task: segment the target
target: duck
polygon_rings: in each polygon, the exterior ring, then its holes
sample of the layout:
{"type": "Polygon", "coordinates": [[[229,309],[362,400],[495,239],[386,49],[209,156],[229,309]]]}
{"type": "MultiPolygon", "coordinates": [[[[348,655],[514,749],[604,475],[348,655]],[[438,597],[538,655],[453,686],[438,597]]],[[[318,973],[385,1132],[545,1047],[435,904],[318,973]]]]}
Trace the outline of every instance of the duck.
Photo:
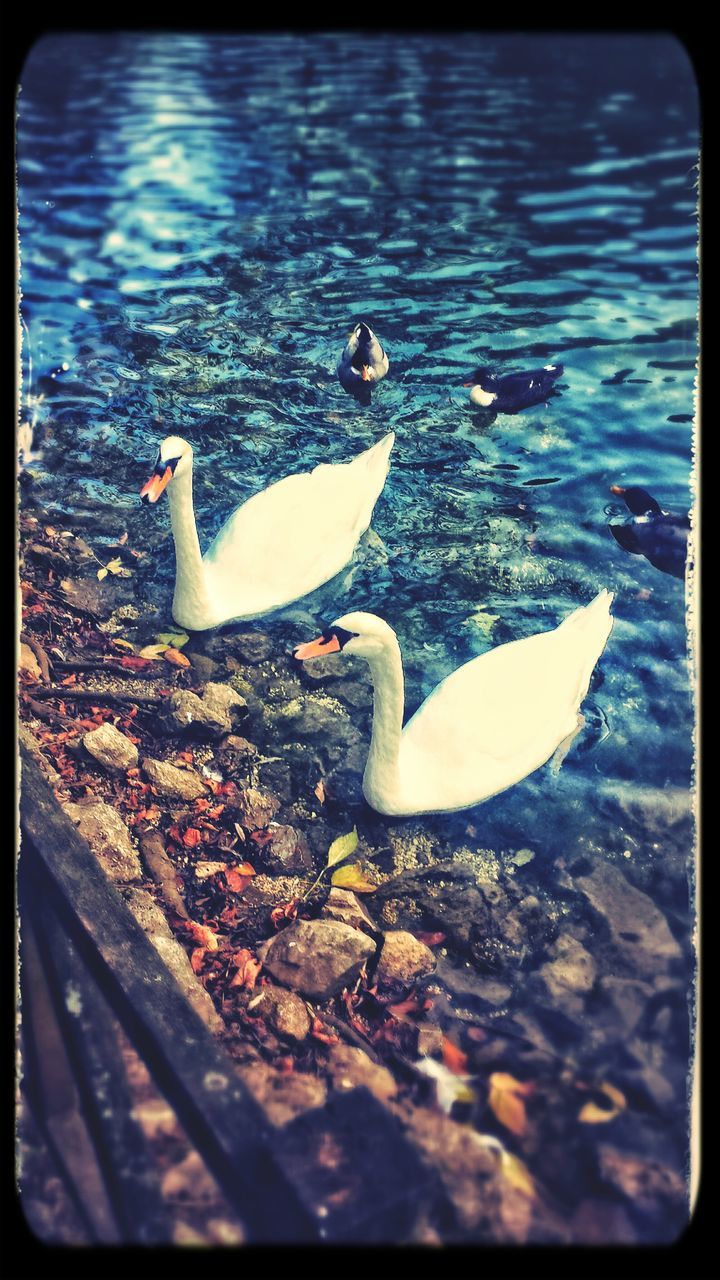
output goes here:
{"type": "Polygon", "coordinates": [[[662,510],[658,502],[644,488],[637,486],[622,487],[616,484],[609,487],[611,492],[622,497],[634,518],[630,523],[622,525],[610,524],[609,528],[619,545],[632,554],[643,555],[655,568],[681,579],[685,577],[690,520],[688,515],[676,516],[662,510]]]}
{"type": "Polygon", "coordinates": [[[172,611],[176,623],[190,630],[203,631],[231,621],[262,616],[297,600],[331,579],[350,559],[362,534],[367,530],[387,476],[395,433],[391,433],[347,462],[317,465],[313,470],[289,475],[250,497],[229,518],[203,556],[200,547],[192,500],[193,449],[185,439],[173,435],[162,440],[153,472],[139,494],[144,503],[155,504],[167,488],[175,550],[176,574],[172,611]]]}
{"type": "Polygon", "coordinates": [[[389,368],[389,359],[382,346],[372,330],[365,322],[358,322],[353,328],[337,368],[338,377],[344,389],[365,405],[370,403],[372,386],[386,376],[389,368]]]}
{"type": "Polygon", "coordinates": [[[563,364],[549,364],[539,369],[499,376],[491,369],[482,367],[475,370],[468,381],[462,385],[471,387],[470,400],[482,408],[490,408],[497,413],[516,413],[545,401],[552,391],[554,384],[564,371],[563,364]]]}
{"type": "Polygon", "coordinates": [[[294,648],[294,658],[304,662],[338,651],[364,658],[370,666],[373,688],[373,715],[371,741],[363,778],[363,793],[370,806],[382,815],[405,816],[467,809],[501,792],[528,776],[555,755],[563,757],[584,720],[578,712],[613,625],[610,609],[614,595],[604,588],[589,604],[573,611],[555,628],[498,646],[461,666],[439,683],[403,728],[404,690],[402,657],[397,637],[390,625],[374,614],[358,611],[341,616],[316,639],[294,648]]]}

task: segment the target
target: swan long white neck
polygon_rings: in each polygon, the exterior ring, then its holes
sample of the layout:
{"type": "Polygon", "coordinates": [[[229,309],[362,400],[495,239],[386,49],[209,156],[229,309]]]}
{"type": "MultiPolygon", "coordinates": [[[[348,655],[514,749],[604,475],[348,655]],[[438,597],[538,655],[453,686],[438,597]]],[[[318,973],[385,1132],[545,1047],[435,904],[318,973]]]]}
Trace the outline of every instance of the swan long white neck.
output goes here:
{"type": "Polygon", "coordinates": [[[389,789],[396,795],[399,784],[399,759],[404,709],[404,680],[401,653],[397,638],[392,633],[384,639],[382,651],[366,659],[370,667],[373,685],[373,718],[371,743],[363,780],[363,789],[370,802],[380,801],[389,789]]]}
{"type": "Polygon", "coordinates": [[[173,604],[173,615],[179,624],[192,628],[204,628],[208,626],[208,619],[214,611],[209,594],[194,514],[192,494],[192,471],[189,467],[185,472],[174,477],[168,489],[171,523],[175,546],[176,566],[176,577],[173,604]]]}

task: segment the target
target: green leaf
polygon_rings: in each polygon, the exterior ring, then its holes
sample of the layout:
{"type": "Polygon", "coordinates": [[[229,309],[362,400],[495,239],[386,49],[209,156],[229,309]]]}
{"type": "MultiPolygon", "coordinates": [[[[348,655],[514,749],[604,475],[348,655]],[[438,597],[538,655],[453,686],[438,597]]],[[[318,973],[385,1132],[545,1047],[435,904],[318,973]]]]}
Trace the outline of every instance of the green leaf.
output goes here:
{"type": "Polygon", "coordinates": [[[169,632],[157,635],[157,641],[173,648],[180,649],[189,641],[189,635],[184,632],[169,632]]]}
{"type": "Polygon", "coordinates": [[[374,892],[378,886],[366,878],[359,863],[351,863],[339,868],[331,877],[331,884],[340,887],[363,893],[374,892]]]}
{"type": "Polygon", "coordinates": [[[357,847],[358,843],[358,836],[356,827],[353,827],[351,832],[343,836],[338,837],[331,845],[328,853],[327,864],[328,868],[334,866],[343,861],[353,853],[357,847]]]}

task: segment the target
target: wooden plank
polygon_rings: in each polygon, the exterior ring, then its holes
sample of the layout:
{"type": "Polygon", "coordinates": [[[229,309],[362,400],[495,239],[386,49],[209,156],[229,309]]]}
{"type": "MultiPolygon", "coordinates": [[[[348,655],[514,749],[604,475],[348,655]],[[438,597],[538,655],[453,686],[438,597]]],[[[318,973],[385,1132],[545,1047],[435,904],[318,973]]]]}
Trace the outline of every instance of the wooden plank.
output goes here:
{"type": "Polygon", "coordinates": [[[299,1242],[317,1239],[317,1226],[283,1171],[263,1157],[271,1149],[272,1133],[262,1110],[242,1084],[231,1060],[196,1015],[139,925],[58,803],[36,763],[21,749],[22,775],[21,806],[22,856],[36,893],[47,895],[83,960],[200,1153],[247,1227],[250,1240],[270,1242],[299,1242]]]}

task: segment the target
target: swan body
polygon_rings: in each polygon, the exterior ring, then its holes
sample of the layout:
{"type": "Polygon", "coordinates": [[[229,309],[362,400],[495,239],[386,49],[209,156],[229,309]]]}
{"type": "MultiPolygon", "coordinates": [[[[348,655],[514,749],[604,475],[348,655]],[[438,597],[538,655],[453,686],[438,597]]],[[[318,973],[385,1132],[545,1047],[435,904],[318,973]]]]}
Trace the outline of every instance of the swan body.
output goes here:
{"type": "Polygon", "coordinates": [[[549,364],[540,369],[510,374],[499,377],[491,369],[478,368],[464,385],[471,386],[470,398],[473,403],[500,413],[514,413],[544,402],[552,391],[554,384],[564,371],[563,366],[549,364]]]}
{"type": "Polygon", "coordinates": [[[353,612],[337,620],[319,639],[295,649],[295,656],[304,661],[339,649],[364,657],[370,665],[374,689],[372,738],[363,780],[363,792],[370,805],[382,814],[399,816],[464,809],[479,803],[515,784],[546,762],[579,729],[578,711],[614,623],[609,611],[613,595],[603,589],[590,604],[573,611],[557,628],[499,646],[459,667],[437,686],[403,728],[404,695],[402,661],[398,640],[389,625],[371,613],[353,612]]]}
{"type": "Polygon", "coordinates": [[[389,360],[382,346],[373,332],[367,324],[360,322],[354,327],[337,368],[338,377],[344,389],[365,405],[370,403],[372,386],[387,374],[389,367],[389,360]]]}
{"type": "Polygon", "coordinates": [[[251,497],[232,514],[205,553],[201,555],[192,502],[192,447],[180,437],[169,437],[162,442],[153,474],[141,491],[142,500],[154,503],[167,486],[176,558],[176,577],[172,613],[178,624],[193,630],[205,630],[229,621],[262,616],[309,593],[333,577],[351,559],[357,543],[370,524],[373,510],[387,477],[394,434],[389,435],[345,464],[320,464],[311,471],[290,475],[251,497]]]}
{"type": "Polygon", "coordinates": [[[663,511],[657,501],[645,490],[637,486],[625,488],[613,484],[610,491],[622,496],[633,518],[629,524],[608,526],[619,545],[632,554],[642,555],[655,567],[678,578],[684,578],[685,572],[690,522],[688,515],[675,516],[663,511]]]}

